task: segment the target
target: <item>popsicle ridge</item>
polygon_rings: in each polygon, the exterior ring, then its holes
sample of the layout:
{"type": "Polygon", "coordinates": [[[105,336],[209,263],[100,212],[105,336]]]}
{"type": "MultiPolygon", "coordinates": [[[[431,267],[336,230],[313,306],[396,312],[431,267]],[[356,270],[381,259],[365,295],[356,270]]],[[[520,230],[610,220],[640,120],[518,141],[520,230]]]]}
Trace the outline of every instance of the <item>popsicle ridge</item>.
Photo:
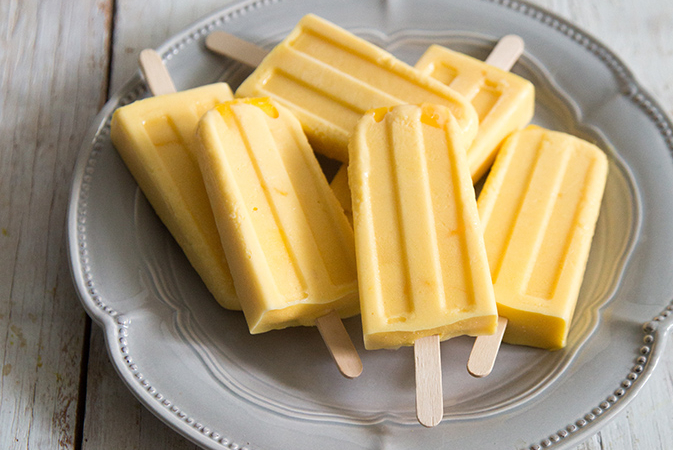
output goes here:
{"type": "MultiPolygon", "coordinates": [[[[519,151],[516,158],[503,156],[503,171],[509,169],[507,178],[501,182],[510,188],[499,194],[512,197],[512,202],[497,202],[496,210],[491,212],[502,221],[498,224],[486,220],[487,213],[482,220],[487,224],[494,224],[487,231],[493,238],[489,240],[489,245],[493,245],[489,262],[494,283],[500,279],[502,265],[510,269],[502,276],[506,278],[513,277],[520,283],[525,284],[530,279],[532,266],[541,247],[543,235],[553,210],[554,198],[560,190],[564,171],[569,159],[564,146],[557,146],[555,160],[545,149],[550,144],[540,136],[540,140],[519,151]],[[496,234],[501,238],[495,239],[496,234]]],[[[511,145],[516,145],[518,134],[512,138],[511,145]]]]}
{"type": "MultiPolygon", "coordinates": [[[[603,169],[599,166],[600,162],[578,149],[578,142],[573,142],[568,152],[568,159],[573,159],[573,164],[566,164],[564,176],[560,190],[563,194],[556,197],[556,201],[539,251],[529,280],[526,286],[526,294],[553,301],[557,296],[559,286],[563,286],[562,281],[565,269],[570,260],[572,250],[577,246],[576,240],[581,239],[591,221],[587,219],[588,203],[592,202],[590,193],[595,190],[592,181],[594,174],[603,169]]],[[[579,290],[579,280],[573,288],[579,290]]]]}

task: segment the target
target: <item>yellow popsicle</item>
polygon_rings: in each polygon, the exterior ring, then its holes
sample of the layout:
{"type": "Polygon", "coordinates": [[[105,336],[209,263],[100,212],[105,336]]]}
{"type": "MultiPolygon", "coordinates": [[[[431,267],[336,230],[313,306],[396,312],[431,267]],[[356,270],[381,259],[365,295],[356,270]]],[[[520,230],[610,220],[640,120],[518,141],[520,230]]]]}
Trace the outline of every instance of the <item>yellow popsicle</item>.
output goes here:
{"type": "Polygon", "coordinates": [[[252,334],[298,325],[311,326],[320,317],[336,310],[342,318],[357,314],[359,310],[354,242],[351,228],[325,178],[297,120],[289,111],[267,99],[242,99],[222,104],[204,115],[198,128],[198,158],[238,296],[252,334]]]}
{"type": "Polygon", "coordinates": [[[503,145],[480,195],[478,204],[499,314],[509,320],[503,340],[508,343],[552,349],[564,348],[582,282],[608,172],[608,164],[606,154],[594,145],[570,135],[531,126],[509,137],[503,145]]]}
{"type": "Polygon", "coordinates": [[[390,348],[414,344],[419,338],[437,335],[443,340],[456,336],[489,334],[495,331],[497,315],[492,286],[473,188],[466,160],[461,130],[448,109],[438,105],[406,106],[376,109],[367,113],[358,124],[350,143],[349,177],[353,202],[353,217],[357,254],[364,341],[367,349],[390,348]]]}
{"type": "MultiPolygon", "coordinates": [[[[511,133],[524,127],[531,120],[534,110],[534,86],[528,81],[508,71],[514,63],[523,50],[523,42],[519,36],[507,35],[501,39],[486,60],[482,61],[434,44],[424,53],[415,66],[418,70],[443,82],[464,96],[471,102],[478,114],[480,123],[476,137],[467,150],[467,157],[473,181],[478,181],[490,166],[503,139],[511,133]]],[[[344,163],[330,184],[348,217],[352,222],[352,209],[347,176],[347,167],[344,163]]]]}
{"type": "Polygon", "coordinates": [[[141,100],[115,110],[111,125],[111,140],[153,208],[181,247],[187,257],[217,301],[226,308],[240,310],[229,268],[220,241],[213,215],[197,162],[190,149],[200,116],[217,104],[234,98],[230,89],[225,83],[217,83],[185,91],[141,100]]]}

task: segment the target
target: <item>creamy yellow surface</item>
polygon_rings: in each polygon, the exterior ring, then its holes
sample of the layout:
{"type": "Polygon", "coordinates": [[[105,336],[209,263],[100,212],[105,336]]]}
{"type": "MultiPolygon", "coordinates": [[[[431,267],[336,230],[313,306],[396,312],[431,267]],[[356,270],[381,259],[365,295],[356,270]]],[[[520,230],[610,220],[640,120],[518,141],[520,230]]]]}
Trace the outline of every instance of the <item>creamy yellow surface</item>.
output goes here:
{"type": "Polygon", "coordinates": [[[156,212],[183,250],[187,257],[217,301],[227,309],[240,309],[224,252],[221,246],[214,218],[197,162],[190,149],[199,119],[202,115],[217,104],[234,98],[230,89],[225,83],[217,83],[177,93],[140,100],[116,110],[111,122],[111,139],[136,181],[156,212]]]}
{"type": "Polygon", "coordinates": [[[434,103],[449,106],[465,136],[465,140],[471,142],[477,133],[478,118],[474,109],[464,97],[431,77],[424,75],[376,46],[314,15],[304,16],[291,33],[271,51],[251,76],[236,91],[236,97],[270,96],[289,109],[297,116],[315,150],[337,160],[346,161],[348,157],[348,140],[357,122],[365,111],[372,108],[404,104],[434,103]]]}
{"type": "Polygon", "coordinates": [[[608,172],[607,156],[596,146],[573,136],[536,127],[529,127],[508,138],[503,145],[481,193],[478,204],[499,313],[509,320],[504,340],[510,343],[552,349],[564,347],[583,278],[608,172]]]}
{"type": "Polygon", "coordinates": [[[365,347],[369,349],[390,348],[413,344],[421,336],[439,335],[442,340],[464,334],[473,335],[492,334],[496,328],[497,313],[472,183],[466,160],[460,128],[447,108],[434,105],[413,106],[405,105],[390,109],[384,108],[368,112],[358,124],[350,143],[349,177],[353,203],[353,212],[365,347]]]}
{"type": "Polygon", "coordinates": [[[471,146],[468,147],[467,156],[473,181],[478,181],[486,172],[493,162],[500,144],[511,132],[521,129],[529,123],[534,113],[534,85],[527,80],[510,72],[499,69],[479,60],[434,44],[424,53],[415,66],[420,72],[441,81],[468,99],[475,108],[479,117],[479,130],[471,146]]]}
{"type": "Polygon", "coordinates": [[[348,166],[345,162],[339,169],[330,183],[331,188],[342,207],[347,218],[352,225],[352,219],[353,211],[352,213],[351,195],[348,182],[348,166]]]}
{"type": "Polygon", "coordinates": [[[251,334],[298,325],[314,325],[315,319],[336,309],[343,318],[359,313],[353,232],[338,202],[330,188],[297,119],[288,111],[266,99],[241,99],[218,106],[203,117],[198,128],[198,158],[236,288],[251,334]]]}

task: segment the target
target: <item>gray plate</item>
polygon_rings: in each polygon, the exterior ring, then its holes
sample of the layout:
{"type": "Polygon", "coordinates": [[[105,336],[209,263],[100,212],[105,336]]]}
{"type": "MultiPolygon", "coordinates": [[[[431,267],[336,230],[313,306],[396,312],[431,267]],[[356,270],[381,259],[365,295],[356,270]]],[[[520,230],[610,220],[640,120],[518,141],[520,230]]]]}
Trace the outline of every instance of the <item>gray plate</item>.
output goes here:
{"type": "Polygon", "coordinates": [[[364,351],[358,317],[345,322],[363,357],[364,374],[350,382],[338,374],[315,328],[294,328],[251,337],[241,314],[219,308],[148,204],[109,141],[109,117],[115,108],[145,95],[145,87],[137,75],[115,94],[95,119],[77,161],[68,216],[68,237],[73,278],[86,311],[105,331],[110,357],[122,379],[145,406],[182,435],[206,448],[294,449],[397,448],[495,449],[566,448],[589,436],[634,398],[655,367],[670,332],[673,220],[673,134],[670,120],[611,52],[583,31],[553,15],[522,2],[404,1],[262,1],[239,2],[205,19],[167,41],[159,49],[180,90],[225,78],[234,88],[250,71],[235,62],[207,53],[202,40],[213,29],[223,29],[269,48],[283,37],[305,13],[314,12],[366,38],[412,64],[430,43],[438,43],[483,58],[501,35],[520,34],[527,43],[526,53],[513,70],[534,82],[538,91],[535,123],[574,134],[597,143],[610,156],[610,176],[583,287],[566,349],[554,352],[504,345],[492,376],[480,380],[469,377],[464,366],[473,341],[462,337],[442,344],[445,415],[442,424],[429,431],[415,421],[413,351],[364,351]]]}

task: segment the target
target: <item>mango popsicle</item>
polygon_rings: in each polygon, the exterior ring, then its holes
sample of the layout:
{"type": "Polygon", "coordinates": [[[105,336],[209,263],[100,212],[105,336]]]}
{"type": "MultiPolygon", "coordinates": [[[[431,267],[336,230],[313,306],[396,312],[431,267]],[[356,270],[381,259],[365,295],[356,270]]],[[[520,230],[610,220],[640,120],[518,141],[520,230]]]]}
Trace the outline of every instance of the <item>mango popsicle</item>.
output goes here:
{"type": "Polygon", "coordinates": [[[213,215],[197,162],[190,149],[200,116],[217,104],[232,99],[233,95],[227,84],[217,83],[181,92],[162,95],[137,101],[116,110],[111,121],[111,140],[149,202],[175,239],[216,300],[225,308],[240,310],[239,304],[213,215]]]}
{"type": "MultiPolygon", "coordinates": [[[[446,107],[425,104],[421,106],[408,105],[371,110],[360,120],[350,141],[349,177],[353,202],[353,219],[356,244],[364,342],[367,349],[394,348],[418,344],[428,338],[435,338],[438,352],[439,341],[462,335],[490,334],[495,331],[497,315],[492,286],[476,205],[475,195],[465,157],[464,145],[459,127],[446,107]]],[[[432,418],[428,424],[419,416],[419,420],[427,426],[436,424],[432,418]]]]}
{"type": "Polygon", "coordinates": [[[351,140],[349,171],[360,284],[360,293],[365,344],[366,349],[393,348],[413,344],[417,338],[437,334],[444,340],[462,334],[489,334],[494,331],[496,316],[492,285],[477,213],[475,195],[465,163],[461,136],[448,109],[433,105],[405,105],[389,109],[376,109],[363,116],[351,140]]]}
{"type": "Polygon", "coordinates": [[[570,135],[531,126],[510,136],[503,145],[478,200],[478,207],[484,230],[484,238],[493,280],[499,314],[508,319],[503,341],[509,343],[551,349],[558,349],[564,347],[582,282],[608,172],[608,164],[606,154],[594,145],[570,135]]]}
{"type": "Polygon", "coordinates": [[[486,60],[482,61],[464,54],[436,45],[430,46],[414,66],[421,72],[441,81],[468,99],[475,108],[479,117],[479,130],[475,139],[466,152],[473,181],[478,181],[486,172],[491,165],[502,141],[512,132],[520,129],[527,125],[533,116],[535,97],[533,84],[520,76],[508,72],[523,48],[523,41],[517,36],[510,35],[502,38],[486,60]],[[511,54],[517,57],[501,59],[511,54]]]}
{"type": "Polygon", "coordinates": [[[378,47],[310,13],[303,17],[289,35],[265,57],[254,72],[238,87],[236,97],[269,96],[292,111],[300,121],[309,140],[316,151],[334,159],[346,161],[348,157],[348,140],[358,120],[366,110],[376,107],[425,102],[445,105],[451,109],[465,135],[465,141],[471,141],[477,133],[478,117],[473,107],[461,95],[430,77],[422,74],[378,47]]]}
{"type": "Polygon", "coordinates": [[[251,333],[255,334],[291,326],[312,326],[323,316],[335,311],[343,318],[355,315],[359,312],[354,242],[352,230],[329,186],[298,122],[290,112],[266,98],[236,100],[222,104],[204,115],[198,128],[198,158],[225,252],[230,263],[235,286],[251,333]]]}

